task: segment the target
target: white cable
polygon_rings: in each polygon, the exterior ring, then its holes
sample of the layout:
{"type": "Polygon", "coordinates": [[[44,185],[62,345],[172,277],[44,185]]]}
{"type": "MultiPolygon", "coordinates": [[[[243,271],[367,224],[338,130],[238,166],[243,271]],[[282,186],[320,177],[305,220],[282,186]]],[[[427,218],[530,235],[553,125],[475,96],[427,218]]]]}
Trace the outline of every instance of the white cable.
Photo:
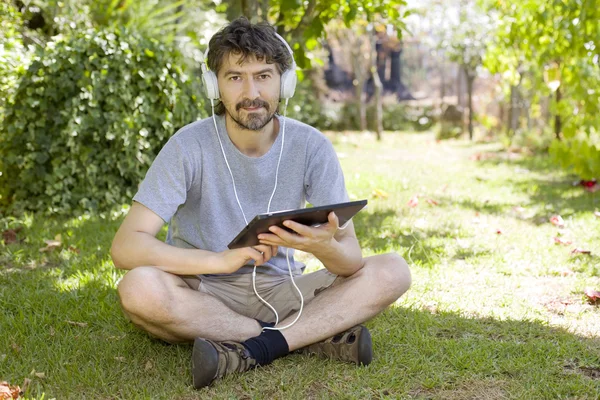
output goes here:
{"type": "MultiPolygon", "coordinates": [[[[292,326],[297,322],[301,315],[303,310],[303,305],[304,301],[302,293],[295,283],[293,276],[289,259],[289,247],[286,250],[286,257],[291,280],[294,287],[297,291],[300,296],[301,302],[300,308],[296,317],[291,323],[285,326],[281,327],[263,327],[263,330],[283,330],[288,328],[292,326]]],[[[258,297],[274,311],[276,316],[276,320],[275,325],[277,325],[279,321],[277,312],[264,300],[259,296],[255,288],[255,292],[258,297]]],[[[253,277],[254,280],[254,274],[253,277]]]]}
{"type": "Polygon", "coordinates": [[[230,166],[226,157],[221,139],[218,130],[214,112],[214,104],[213,99],[210,99],[212,111],[212,118],[214,123],[216,135],[217,135],[222,152],[229,172],[232,179],[233,187],[236,200],[239,207],[242,213],[246,225],[249,225],[238,197],[234,178],[230,166]]]}
{"type": "Polygon", "coordinates": [[[286,122],[285,113],[286,115],[288,100],[290,99],[285,99],[284,116],[283,120],[282,135],[282,140],[281,149],[276,169],[275,182],[274,190],[273,191],[268,203],[268,205],[267,214],[270,210],[271,202],[274,196],[277,187],[278,179],[278,173],[283,151],[285,138],[285,128],[286,122]]]}
{"type": "MultiPolygon", "coordinates": [[[[215,128],[215,130],[227,168],[230,174],[236,200],[246,224],[249,225],[237,193],[234,177],[226,156],[221,138],[220,137],[214,112],[214,103],[213,99],[210,99],[212,112],[212,117],[215,128]]],[[[289,258],[289,248],[286,248],[286,257],[288,269],[293,286],[299,293],[301,300],[300,310],[297,316],[293,322],[283,327],[278,328],[272,327],[264,327],[263,330],[281,330],[289,328],[296,323],[302,313],[304,300],[302,293],[295,283],[289,258]]],[[[285,99],[284,116],[282,130],[282,141],[280,153],[276,169],[275,182],[274,188],[269,200],[267,211],[267,213],[270,212],[271,203],[277,188],[279,168],[283,151],[285,139],[285,131],[287,107],[289,99],[285,99]]],[[[256,273],[256,265],[254,265],[252,276],[253,289],[257,297],[274,312],[276,319],[275,325],[277,325],[279,321],[279,317],[277,311],[265,300],[259,295],[256,289],[255,279],[256,273]]]]}

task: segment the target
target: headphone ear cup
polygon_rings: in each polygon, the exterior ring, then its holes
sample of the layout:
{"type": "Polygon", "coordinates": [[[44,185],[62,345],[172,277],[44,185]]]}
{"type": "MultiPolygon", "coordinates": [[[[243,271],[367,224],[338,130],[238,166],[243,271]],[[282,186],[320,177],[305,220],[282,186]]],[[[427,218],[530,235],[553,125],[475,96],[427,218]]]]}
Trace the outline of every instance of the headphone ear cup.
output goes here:
{"type": "Polygon", "coordinates": [[[297,75],[295,70],[296,68],[295,63],[291,68],[285,71],[284,72],[281,77],[280,96],[283,99],[288,99],[294,96],[297,80],[297,75]]]}
{"type": "Polygon", "coordinates": [[[218,100],[220,96],[217,78],[213,71],[206,71],[202,73],[202,78],[205,90],[206,95],[209,99],[218,100]]]}

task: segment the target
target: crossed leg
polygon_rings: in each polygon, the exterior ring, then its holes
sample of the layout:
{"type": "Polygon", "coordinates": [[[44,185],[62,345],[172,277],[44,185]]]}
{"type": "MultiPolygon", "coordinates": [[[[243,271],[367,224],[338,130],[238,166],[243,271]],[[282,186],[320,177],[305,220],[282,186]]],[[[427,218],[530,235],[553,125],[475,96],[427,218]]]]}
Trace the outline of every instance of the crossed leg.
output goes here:
{"type": "MultiPolygon", "coordinates": [[[[168,342],[180,342],[191,341],[198,337],[219,341],[230,340],[241,342],[260,334],[261,328],[257,321],[236,313],[214,297],[191,289],[182,278],[152,267],[138,267],[128,272],[119,283],[118,290],[123,310],[133,323],[155,336],[168,342]]],[[[294,326],[282,331],[291,351],[325,339],[377,315],[407,291],[411,283],[410,271],[405,261],[395,252],[366,258],[364,267],[353,275],[346,278],[338,277],[333,286],[323,291],[305,306],[302,316],[294,326]]],[[[278,324],[283,327],[293,321],[295,314],[278,324]]]]}

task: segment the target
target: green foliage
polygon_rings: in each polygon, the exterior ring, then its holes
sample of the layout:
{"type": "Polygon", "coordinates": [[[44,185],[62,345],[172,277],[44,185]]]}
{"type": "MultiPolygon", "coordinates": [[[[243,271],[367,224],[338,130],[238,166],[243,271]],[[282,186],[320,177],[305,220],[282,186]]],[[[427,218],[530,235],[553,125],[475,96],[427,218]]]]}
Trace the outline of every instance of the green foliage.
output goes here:
{"type": "Polygon", "coordinates": [[[560,141],[554,140],[550,147],[550,154],[553,160],[560,165],[563,169],[573,172],[583,179],[590,180],[597,178],[600,174],[600,135],[589,136],[579,135],[578,137],[570,138],[560,141]]]}
{"type": "Polygon", "coordinates": [[[362,19],[368,22],[377,22],[390,24],[396,27],[399,36],[401,36],[405,26],[403,19],[408,15],[408,11],[401,13],[401,9],[406,6],[406,0],[353,0],[342,2],[336,0],[314,1],[303,2],[296,0],[270,0],[271,9],[270,13],[271,21],[276,23],[279,31],[292,45],[296,62],[301,69],[309,69],[313,59],[309,53],[319,40],[325,36],[325,26],[334,19],[342,19],[347,27],[351,27],[357,20],[362,19]]]}
{"type": "Polygon", "coordinates": [[[87,30],[50,43],[35,55],[15,94],[14,104],[7,108],[0,141],[0,203],[3,207],[55,212],[104,209],[130,200],[151,162],[168,138],[180,127],[200,117],[202,113],[196,94],[200,91],[180,70],[177,59],[163,44],[124,30],[100,31],[87,30]]]}
{"type": "MultiPolygon", "coordinates": [[[[290,101],[288,106],[287,115],[309,125],[321,130],[331,130],[335,122],[331,115],[327,113],[319,96],[319,91],[315,86],[314,81],[308,77],[298,82],[294,96],[290,101]]],[[[284,110],[280,107],[281,112],[284,110]]]]}
{"type": "Polygon", "coordinates": [[[503,2],[495,0],[485,0],[484,4],[498,17],[499,23],[492,35],[495,39],[486,52],[485,65],[494,73],[502,73],[510,84],[515,84],[523,78],[531,90],[538,94],[533,98],[537,103],[544,97],[552,96],[552,113],[560,117],[562,124],[562,135],[566,142],[552,145],[553,156],[564,167],[569,167],[589,177],[600,177],[600,169],[594,160],[588,160],[583,157],[594,156],[594,141],[592,137],[600,126],[600,92],[600,67],[598,51],[600,44],[600,11],[595,0],[575,0],[553,1],[531,0],[519,2],[503,2]],[[557,101],[554,91],[559,88],[561,92],[561,100],[557,101]]]}
{"type": "MultiPolygon", "coordinates": [[[[421,106],[411,105],[404,103],[383,104],[383,129],[387,131],[398,131],[402,130],[419,131],[424,131],[430,129],[436,120],[435,112],[433,106],[421,106]]],[[[337,114],[336,120],[331,129],[340,130],[360,130],[360,124],[358,106],[354,101],[343,105],[337,114]]],[[[372,103],[367,106],[367,118],[369,130],[375,131],[375,104],[372,103]]]]}
{"type": "Polygon", "coordinates": [[[24,73],[29,60],[29,52],[22,42],[19,30],[22,29],[23,22],[19,13],[11,4],[5,3],[0,3],[0,15],[2,15],[2,23],[0,26],[0,94],[0,123],[2,122],[5,106],[11,103],[15,88],[18,80],[24,73]]]}

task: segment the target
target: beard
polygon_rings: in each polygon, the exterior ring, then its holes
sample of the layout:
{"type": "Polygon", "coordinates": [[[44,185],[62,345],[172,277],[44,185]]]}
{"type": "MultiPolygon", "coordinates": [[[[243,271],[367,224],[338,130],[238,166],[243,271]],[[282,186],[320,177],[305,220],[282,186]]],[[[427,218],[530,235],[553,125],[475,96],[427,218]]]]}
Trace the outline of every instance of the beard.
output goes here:
{"type": "Polygon", "coordinates": [[[242,101],[235,106],[236,111],[235,115],[226,108],[226,111],[234,122],[242,129],[246,130],[257,131],[265,127],[273,118],[277,110],[272,110],[274,107],[264,100],[257,99],[252,101],[247,99],[242,101]],[[255,112],[246,112],[245,116],[239,111],[243,108],[254,108],[257,107],[263,107],[266,112],[264,112],[260,109],[255,112]]]}

